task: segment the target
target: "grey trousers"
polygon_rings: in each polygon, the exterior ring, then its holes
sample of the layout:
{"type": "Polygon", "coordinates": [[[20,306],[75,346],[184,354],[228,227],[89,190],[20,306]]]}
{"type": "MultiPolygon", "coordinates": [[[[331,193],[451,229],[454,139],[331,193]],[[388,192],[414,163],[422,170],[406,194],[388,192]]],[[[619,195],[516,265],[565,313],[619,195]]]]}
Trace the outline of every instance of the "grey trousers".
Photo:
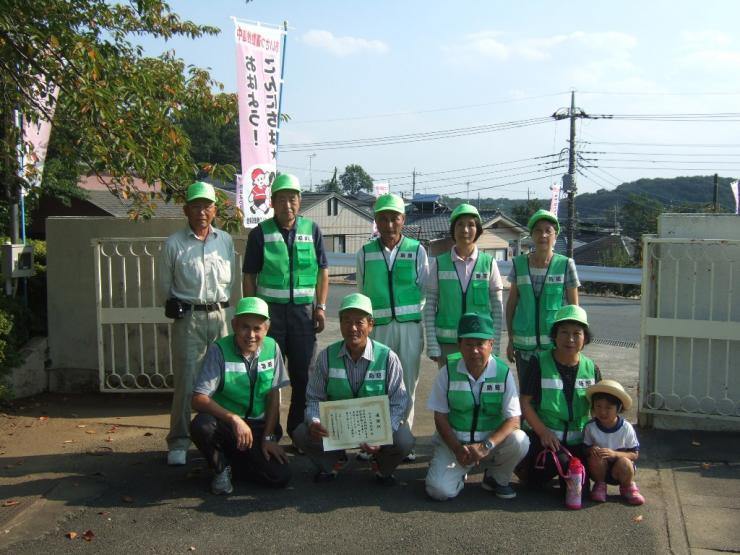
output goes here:
{"type": "Polygon", "coordinates": [[[174,321],[172,325],[172,347],[174,382],[174,392],[172,400],[170,419],[170,429],[167,439],[168,450],[187,450],[191,444],[189,435],[191,416],[191,404],[192,392],[206,352],[211,343],[228,334],[229,316],[234,312],[229,309],[220,309],[212,312],[200,311],[188,311],[184,318],[174,321]]]}

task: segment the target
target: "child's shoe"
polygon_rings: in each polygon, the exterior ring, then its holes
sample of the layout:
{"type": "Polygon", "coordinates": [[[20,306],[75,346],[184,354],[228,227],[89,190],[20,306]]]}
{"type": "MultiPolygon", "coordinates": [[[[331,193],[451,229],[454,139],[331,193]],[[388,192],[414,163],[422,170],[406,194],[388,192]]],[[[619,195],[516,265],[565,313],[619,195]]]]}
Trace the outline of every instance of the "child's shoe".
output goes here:
{"type": "Polygon", "coordinates": [[[628,487],[620,486],[620,495],[625,498],[628,503],[632,505],[641,505],[645,503],[645,498],[640,494],[639,489],[636,483],[632,482],[628,487]]]}
{"type": "Polygon", "coordinates": [[[591,500],[598,502],[605,502],[607,497],[607,486],[606,482],[595,482],[593,487],[591,491],[591,500]]]}

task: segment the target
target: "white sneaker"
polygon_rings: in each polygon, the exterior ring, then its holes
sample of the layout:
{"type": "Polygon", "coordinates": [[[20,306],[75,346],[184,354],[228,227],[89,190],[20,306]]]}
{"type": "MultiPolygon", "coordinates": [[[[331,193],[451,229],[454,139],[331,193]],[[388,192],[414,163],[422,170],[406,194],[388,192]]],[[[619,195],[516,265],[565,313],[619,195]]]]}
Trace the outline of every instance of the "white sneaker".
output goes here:
{"type": "Polygon", "coordinates": [[[171,466],[179,466],[186,465],[187,461],[187,451],[180,449],[173,449],[168,452],[167,460],[167,464],[171,466]]]}
{"type": "Polygon", "coordinates": [[[233,492],[233,488],[231,480],[231,469],[229,465],[220,473],[215,474],[211,484],[211,492],[216,495],[231,494],[233,492]]]}

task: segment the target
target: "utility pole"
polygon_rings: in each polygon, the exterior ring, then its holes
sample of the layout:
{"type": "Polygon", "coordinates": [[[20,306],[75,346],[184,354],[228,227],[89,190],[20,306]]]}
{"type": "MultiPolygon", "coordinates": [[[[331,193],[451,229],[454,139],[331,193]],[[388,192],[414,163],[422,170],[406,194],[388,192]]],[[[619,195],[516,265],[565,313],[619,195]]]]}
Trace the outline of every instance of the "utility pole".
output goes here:
{"type": "Polygon", "coordinates": [[[713,202],[714,212],[717,213],[719,212],[719,200],[718,202],[719,190],[718,175],[716,172],[714,175],[714,183],[713,202]]]}
{"type": "Polygon", "coordinates": [[[466,195],[467,203],[470,203],[469,188],[470,184],[469,180],[467,183],[466,181],[466,195]]]}
{"type": "Polygon", "coordinates": [[[307,155],[309,162],[309,191],[313,193],[312,174],[312,159],[317,155],[314,153],[307,155]]]}
{"type": "Polygon", "coordinates": [[[412,172],[412,200],[415,196],[416,176],[416,172],[415,167],[414,170],[412,172]]]}
{"type": "Polygon", "coordinates": [[[570,119],[569,156],[568,173],[563,176],[563,190],[567,192],[568,200],[568,216],[567,233],[566,237],[567,241],[567,256],[573,258],[573,249],[576,219],[575,204],[575,197],[577,190],[575,175],[576,169],[576,134],[575,123],[577,118],[586,118],[590,117],[582,110],[575,107],[575,91],[571,90],[571,102],[570,109],[565,112],[563,108],[557,111],[551,116],[557,120],[566,119],[570,119]]]}

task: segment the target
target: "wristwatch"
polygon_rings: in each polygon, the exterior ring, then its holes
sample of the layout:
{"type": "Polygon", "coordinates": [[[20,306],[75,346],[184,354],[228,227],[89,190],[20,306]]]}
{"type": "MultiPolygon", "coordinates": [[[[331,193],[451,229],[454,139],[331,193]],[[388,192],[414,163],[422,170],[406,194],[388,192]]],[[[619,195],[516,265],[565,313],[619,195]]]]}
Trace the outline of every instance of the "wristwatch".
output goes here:
{"type": "Polygon", "coordinates": [[[487,450],[489,451],[493,450],[495,446],[494,442],[489,439],[491,438],[488,438],[482,442],[483,447],[487,450]]]}
{"type": "Polygon", "coordinates": [[[325,303],[316,303],[316,308],[323,309],[325,312],[327,307],[325,303]]]}
{"type": "Polygon", "coordinates": [[[276,443],[278,440],[276,435],[274,434],[268,434],[263,436],[263,441],[276,443]]]}

